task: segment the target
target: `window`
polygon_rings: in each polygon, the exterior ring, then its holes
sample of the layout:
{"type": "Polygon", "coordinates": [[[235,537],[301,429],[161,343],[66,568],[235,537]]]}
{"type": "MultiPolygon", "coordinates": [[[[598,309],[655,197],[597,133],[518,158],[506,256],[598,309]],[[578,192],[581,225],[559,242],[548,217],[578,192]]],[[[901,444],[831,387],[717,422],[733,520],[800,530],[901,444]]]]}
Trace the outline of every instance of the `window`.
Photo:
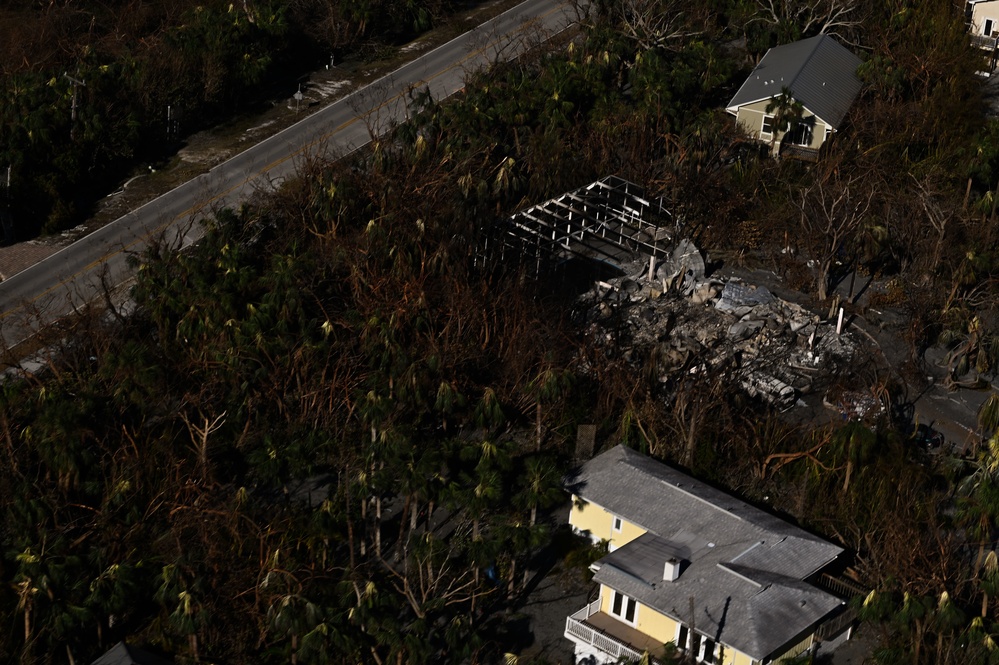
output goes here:
{"type": "Polygon", "coordinates": [[[677,647],[684,651],[698,661],[710,664],[714,664],[716,660],[717,645],[715,641],[709,638],[696,633],[692,633],[685,625],[679,624],[674,642],[677,647]]]}
{"type": "Polygon", "coordinates": [[[762,128],[761,131],[761,135],[771,136],[773,133],[773,125],[774,115],[765,115],[763,118],[762,128]]]}
{"type": "Polygon", "coordinates": [[[683,624],[679,624],[675,641],[677,648],[685,650],[687,646],[687,642],[689,635],[687,627],[683,624]]]}
{"type": "Polygon", "coordinates": [[[614,591],[611,614],[633,625],[636,623],[637,605],[635,600],[624,595],[617,591],[614,591]]]}
{"type": "Polygon", "coordinates": [[[709,664],[715,662],[714,656],[715,654],[715,642],[708,638],[703,638],[701,653],[698,656],[701,661],[709,664]]]}
{"type": "Polygon", "coordinates": [[[614,517],[613,519],[612,530],[615,532],[621,532],[623,524],[621,517],[614,517]]]}
{"type": "Polygon", "coordinates": [[[812,128],[808,125],[804,123],[797,123],[791,131],[790,131],[785,139],[797,145],[806,146],[810,146],[812,142],[812,128]]]}
{"type": "Polygon", "coordinates": [[[984,23],[983,34],[986,36],[991,36],[993,28],[994,23],[993,19],[986,19],[984,23]]]}

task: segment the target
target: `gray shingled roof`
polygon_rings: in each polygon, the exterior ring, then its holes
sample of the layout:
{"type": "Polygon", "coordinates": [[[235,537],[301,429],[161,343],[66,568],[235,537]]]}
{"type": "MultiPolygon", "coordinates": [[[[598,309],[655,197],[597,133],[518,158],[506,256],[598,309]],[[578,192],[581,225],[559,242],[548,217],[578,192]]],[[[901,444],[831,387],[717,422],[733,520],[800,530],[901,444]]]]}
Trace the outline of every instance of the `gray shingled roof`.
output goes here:
{"type": "Polygon", "coordinates": [[[731,113],[737,113],[740,107],[774,97],[786,86],[796,100],[812,113],[834,128],[838,128],[863,85],[855,73],[862,61],[828,35],[818,36],[770,49],[738,91],[725,109],[731,113]]]}
{"type": "Polygon", "coordinates": [[[841,600],[803,581],[836,558],[843,549],[678,471],[620,445],[586,463],[569,482],[571,492],[643,527],[649,532],[601,559],[594,580],[616,589],[646,605],[690,625],[690,597],[695,599],[694,628],[700,633],[762,661],[842,605],[841,600]],[[664,562],[672,556],[684,561],[676,582],[662,581],[664,562]]]}

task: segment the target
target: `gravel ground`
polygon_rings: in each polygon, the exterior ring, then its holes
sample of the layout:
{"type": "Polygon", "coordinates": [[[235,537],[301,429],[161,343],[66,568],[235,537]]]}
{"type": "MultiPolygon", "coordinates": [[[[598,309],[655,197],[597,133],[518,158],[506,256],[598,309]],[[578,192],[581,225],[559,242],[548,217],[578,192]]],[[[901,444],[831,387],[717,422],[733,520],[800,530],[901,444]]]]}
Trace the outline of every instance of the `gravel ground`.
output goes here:
{"type": "Polygon", "coordinates": [[[844,643],[829,654],[824,654],[820,649],[815,665],[863,665],[869,661],[872,653],[877,644],[877,640],[869,626],[861,625],[853,634],[851,640],[844,643]]]}

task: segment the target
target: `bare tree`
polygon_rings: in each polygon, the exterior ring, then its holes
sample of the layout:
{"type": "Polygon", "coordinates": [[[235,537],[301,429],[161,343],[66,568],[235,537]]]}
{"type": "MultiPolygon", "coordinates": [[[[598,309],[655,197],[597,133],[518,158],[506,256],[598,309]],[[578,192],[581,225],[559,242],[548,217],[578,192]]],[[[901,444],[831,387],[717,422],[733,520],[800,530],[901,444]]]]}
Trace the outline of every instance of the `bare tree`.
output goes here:
{"type": "Polygon", "coordinates": [[[687,14],[682,10],[687,3],[682,0],[622,0],[620,8],[622,33],[637,43],[640,50],[648,50],[656,48],[677,49],[681,47],[686,39],[700,33],[690,29],[687,14]]]}
{"type": "Polygon", "coordinates": [[[946,233],[948,224],[955,216],[955,210],[949,208],[944,201],[943,193],[937,189],[927,176],[919,180],[913,176],[918,192],[917,198],[919,203],[926,215],[926,219],[935,232],[935,243],[928,271],[931,274],[935,273],[942,258],[946,233]]]}
{"type": "Polygon", "coordinates": [[[208,476],[208,460],[209,436],[223,426],[227,413],[225,412],[213,419],[199,411],[199,420],[194,422],[182,411],[180,415],[181,419],[187,427],[192,439],[193,449],[197,454],[198,462],[203,478],[208,476]]]}
{"type": "Polygon", "coordinates": [[[842,37],[858,26],[861,18],[858,11],[860,4],[857,0],[756,0],[760,11],[755,19],[770,24],[776,28],[796,26],[802,35],[819,34],[836,34],[842,37]]]}
{"type": "Polygon", "coordinates": [[[800,201],[795,202],[800,211],[800,223],[808,242],[812,244],[811,250],[818,269],[816,280],[818,300],[825,300],[828,294],[829,274],[834,261],[846,242],[861,226],[868,214],[872,203],[873,191],[863,174],[844,176],[836,166],[830,166],[828,170],[810,186],[800,192],[800,201]]]}

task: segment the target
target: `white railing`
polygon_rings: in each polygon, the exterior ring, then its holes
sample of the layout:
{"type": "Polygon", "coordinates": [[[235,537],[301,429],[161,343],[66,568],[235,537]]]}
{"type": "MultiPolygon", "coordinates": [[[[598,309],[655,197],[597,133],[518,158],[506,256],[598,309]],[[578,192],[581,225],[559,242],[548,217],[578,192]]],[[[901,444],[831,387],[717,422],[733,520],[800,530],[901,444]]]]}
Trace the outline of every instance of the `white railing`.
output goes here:
{"type": "Polygon", "coordinates": [[[585,624],[585,619],[599,610],[601,601],[597,600],[566,618],[565,636],[569,639],[591,645],[610,655],[616,659],[625,658],[631,660],[639,660],[643,654],[601,631],[585,624]]]}
{"type": "Polygon", "coordinates": [[[600,611],[601,600],[598,598],[580,610],[569,616],[574,619],[581,621],[585,620],[590,616],[600,611]]]}

